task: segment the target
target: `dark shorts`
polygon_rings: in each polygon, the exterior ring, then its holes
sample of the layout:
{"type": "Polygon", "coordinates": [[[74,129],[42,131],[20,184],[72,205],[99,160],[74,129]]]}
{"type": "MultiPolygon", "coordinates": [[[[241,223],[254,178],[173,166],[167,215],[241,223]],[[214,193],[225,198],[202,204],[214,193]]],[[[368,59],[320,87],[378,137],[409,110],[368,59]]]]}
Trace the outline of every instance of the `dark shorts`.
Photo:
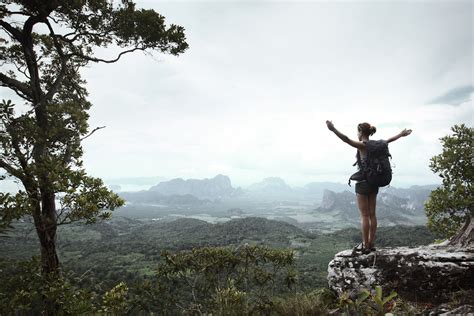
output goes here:
{"type": "Polygon", "coordinates": [[[368,195],[373,193],[377,194],[379,189],[378,187],[370,185],[368,182],[364,181],[365,182],[357,182],[355,186],[355,191],[357,194],[368,195]]]}

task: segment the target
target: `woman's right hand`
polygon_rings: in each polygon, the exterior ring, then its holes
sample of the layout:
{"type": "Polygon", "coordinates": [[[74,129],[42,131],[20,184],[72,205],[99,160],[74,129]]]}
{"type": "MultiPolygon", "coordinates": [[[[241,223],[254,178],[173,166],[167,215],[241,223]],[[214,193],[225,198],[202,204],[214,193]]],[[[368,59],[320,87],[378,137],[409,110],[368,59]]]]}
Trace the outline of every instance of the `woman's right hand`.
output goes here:
{"type": "Polygon", "coordinates": [[[334,131],[335,127],[334,129],[334,123],[333,125],[332,121],[327,120],[326,123],[329,130],[334,131]]]}

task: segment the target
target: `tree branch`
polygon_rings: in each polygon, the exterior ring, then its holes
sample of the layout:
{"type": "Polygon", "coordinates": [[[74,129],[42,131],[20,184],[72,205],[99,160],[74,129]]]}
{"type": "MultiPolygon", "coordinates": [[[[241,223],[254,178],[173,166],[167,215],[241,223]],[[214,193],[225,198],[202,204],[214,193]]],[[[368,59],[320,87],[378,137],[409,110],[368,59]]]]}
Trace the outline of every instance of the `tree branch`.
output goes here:
{"type": "Polygon", "coordinates": [[[45,17],[43,18],[39,16],[33,16],[35,15],[31,16],[25,21],[22,32],[24,36],[25,34],[29,36],[32,32],[34,25],[45,20],[46,19],[45,17]]]}
{"type": "MultiPolygon", "coordinates": [[[[14,131],[12,132],[7,126],[7,131],[10,135],[11,139],[11,141],[15,154],[15,155],[20,163],[20,165],[23,170],[26,175],[28,171],[28,166],[27,161],[24,155],[20,149],[18,137],[15,135],[14,131]]],[[[11,126],[14,127],[15,121],[13,121],[11,126]]]]}
{"type": "Polygon", "coordinates": [[[22,173],[18,170],[13,167],[4,161],[5,160],[0,159],[0,168],[2,168],[12,175],[19,179],[23,181],[24,179],[24,177],[22,173]]]}
{"type": "MultiPolygon", "coordinates": [[[[42,18],[38,16],[30,16],[25,22],[23,27],[22,34],[22,41],[20,41],[22,45],[26,64],[28,68],[28,72],[30,73],[30,79],[32,92],[33,106],[36,108],[42,105],[41,100],[43,93],[41,87],[39,71],[37,62],[36,58],[36,54],[34,50],[34,45],[32,35],[32,31],[35,24],[46,20],[46,17],[42,18]]],[[[44,116],[41,120],[44,125],[45,123],[44,116]]]]}
{"type": "Polygon", "coordinates": [[[21,97],[31,102],[32,100],[32,93],[29,89],[27,85],[15,79],[11,78],[6,75],[2,73],[0,73],[0,85],[3,86],[7,87],[13,90],[21,97]]]}
{"type": "Polygon", "coordinates": [[[89,134],[80,139],[81,141],[89,137],[98,130],[105,128],[107,126],[103,126],[101,127],[97,127],[92,130],[89,134]]]}
{"type": "Polygon", "coordinates": [[[73,32],[62,35],[61,36],[62,39],[67,42],[71,44],[75,41],[80,37],[84,36],[89,37],[103,37],[110,33],[110,31],[102,31],[104,32],[96,33],[86,32],[82,32],[76,33],[78,32],[73,32]],[[68,38],[71,36],[73,36],[72,38],[68,38]]]}
{"type": "Polygon", "coordinates": [[[57,213],[57,217],[56,215],[57,221],[57,225],[59,226],[65,224],[66,224],[67,216],[68,218],[67,213],[63,219],[62,216],[65,212],[66,211],[65,208],[61,208],[57,213]]]}
{"type": "Polygon", "coordinates": [[[146,48],[142,47],[135,47],[132,49],[126,50],[121,52],[115,59],[110,59],[110,60],[98,58],[93,57],[79,53],[76,53],[68,54],[68,56],[75,56],[80,57],[86,60],[94,62],[114,63],[116,62],[124,55],[138,50],[145,51],[146,48]]]}
{"type": "Polygon", "coordinates": [[[19,73],[22,73],[27,79],[31,79],[29,78],[29,74],[26,72],[27,70],[26,66],[25,69],[22,69],[22,66],[16,63],[16,61],[12,60],[11,62],[15,67],[19,73]]]}
{"type": "Polygon", "coordinates": [[[40,102],[44,102],[52,98],[59,88],[62,83],[63,80],[66,73],[67,65],[66,66],[67,61],[67,57],[64,54],[61,46],[57,39],[57,36],[56,36],[52,27],[48,20],[46,18],[45,24],[47,25],[55,47],[61,60],[61,68],[59,73],[56,79],[49,90],[41,100],[40,102]]]}
{"type": "Polygon", "coordinates": [[[12,36],[17,40],[20,42],[22,42],[23,38],[22,34],[20,30],[14,27],[7,22],[0,20],[0,26],[1,26],[12,36]]]}
{"type": "Polygon", "coordinates": [[[30,16],[30,14],[26,12],[22,11],[11,11],[6,9],[0,8],[0,11],[9,15],[19,15],[30,16]]]}

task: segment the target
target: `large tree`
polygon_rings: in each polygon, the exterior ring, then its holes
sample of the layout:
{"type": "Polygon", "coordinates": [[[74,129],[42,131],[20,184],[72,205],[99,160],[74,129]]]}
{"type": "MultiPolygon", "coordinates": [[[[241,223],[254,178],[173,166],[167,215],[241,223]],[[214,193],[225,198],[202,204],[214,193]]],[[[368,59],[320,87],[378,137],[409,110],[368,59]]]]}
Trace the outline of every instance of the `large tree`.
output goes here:
{"type": "Polygon", "coordinates": [[[168,53],[176,56],[188,48],[183,27],[175,25],[166,26],[163,16],[152,10],[137,9],[133,1],[81,0],[60,1],[56,0],[14,0],[0,3],[0,86],[14,92],[17,97],[15,103],[10,100],[3,100],[0,106],[0,169],[4,169],[1,176],[15,179],[23,186],[16,194],[0,193],[0,228],[8,225],[14,220],[28,216],[32,218],[40,243],[43,275],[56,275],[59,271],[59,262],[56,250],[56,233],[58,225],[78,221],[91,222],[110,216],[110,211],[124,203],[120,198],[106,188],[101,180],[87,175],[83,167],[81,141],[98,129],[89,130],[87,113],[92,104],[88,101],[85,82],[80,75],[80,69],[92,62],[114,63],[124,55],[135,51],[168,53]],[[109,59],[97,55],[97,48],[107,48],[118,54],[109,59]]]}
{"type": "Polygon", "coordinates": [[[472,237],[472,220],[474,209],[474,192],[473,188],[474,174],[474,151],[473,147],[474,133],[474,129],[463,124],[452,126],[452,134],[441,138],[443,149],[442,153],[432,158],[430,168],[442,178],[442,185],[438,188],[431,192],[430,196],[425,205],[425,208],[428,219],[428,227],[440,236],[446,238],[453,236],[461,227],[465,223],[463,230],[459,236],[464,236],[463,242],[469,242],[472,237]]]}

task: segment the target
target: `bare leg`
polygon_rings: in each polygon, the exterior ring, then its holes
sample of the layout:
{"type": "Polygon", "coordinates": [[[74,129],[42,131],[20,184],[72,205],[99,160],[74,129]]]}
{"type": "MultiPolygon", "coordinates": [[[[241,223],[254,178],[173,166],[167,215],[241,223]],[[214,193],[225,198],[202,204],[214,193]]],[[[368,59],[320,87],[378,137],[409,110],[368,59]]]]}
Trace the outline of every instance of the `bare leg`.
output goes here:
{"type": "Polygon", "coordinates": [[[367,195],[357,194],[357,200],[361,218],[361,224],[362,236],[364,248],[368,248],[369,244],[369,231],[370,227],[369,216],[369,199],[367,195]]]}
{"type": "Polygon", "coordinates": [[[369,214],[370,226],[368,240],[368,247],[373,248],[374,246],[375,239],[377,227],[376,208],[376,202],[377,194],[375,193],[371,193],[368,197],[368,204],[369,214]]]}

